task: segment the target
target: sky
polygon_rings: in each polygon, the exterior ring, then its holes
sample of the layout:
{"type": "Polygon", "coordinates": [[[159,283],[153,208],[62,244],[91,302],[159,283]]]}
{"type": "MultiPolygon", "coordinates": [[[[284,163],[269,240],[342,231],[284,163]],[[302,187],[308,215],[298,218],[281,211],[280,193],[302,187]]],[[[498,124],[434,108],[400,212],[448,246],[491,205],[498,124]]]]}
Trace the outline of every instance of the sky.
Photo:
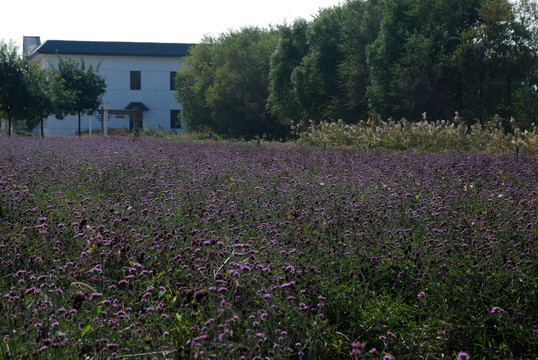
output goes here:
{"type": "Polygon", "coordinates": [[[130,0],[93,0],[85,1],[63,0],[2,0],[0,22],[0,40],[8,43],[12,41],[21,49],[23,36],[40,36],[42,43],[48,40],[124,41],[151,42],[198,43],[206,34],[214,37],[232,30],[239,30],[244,27],[253,26],[267,28],[271,25],[290,24],[297,18],[303,18],[310,21],[323,9],[343,4],[343,0],[192,0],[130,0]]]}

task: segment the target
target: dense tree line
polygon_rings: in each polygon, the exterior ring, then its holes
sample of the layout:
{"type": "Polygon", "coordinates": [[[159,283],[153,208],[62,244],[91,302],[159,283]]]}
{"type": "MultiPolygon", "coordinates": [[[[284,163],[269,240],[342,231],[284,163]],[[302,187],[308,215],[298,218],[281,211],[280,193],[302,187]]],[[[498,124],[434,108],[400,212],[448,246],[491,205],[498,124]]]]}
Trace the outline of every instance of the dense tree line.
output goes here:
{"type": "Polygon", "coordinates": [[[267,132],[279,132],[277,120],[266,107],[266,100],[269,95],[269,59],[275,48],[278,40],[278,32],[264,30],[257,28],[246,28],[241,31],[222,35],[217,39],[205,38],[203,42],[193,48],[186,60],[187,65],[179,74],[177,79],[178,101],[183,105],[182,120],[189,128],[199,130],[208,129],[217,133],[233,137],[250,136],[267,132]]]}
{"type": "Polygon", "coordinates": [[[106,88],[105,78],[98,74],[98,68],[86,65],[83,59],[77,61],[67,58],[59,58],[58,68],[44,68],[19,54],[17,47],[10,43],[0,42],[0,118],[8,118],[8,135],[11,135],[12,124],[16,124],[27,131],[32,131],[39,123],[42,137],[43,135],[43,119],[53,114],[58,118],[62,119],[67,115],[78,115],[80,137],[80,114],[96,112],[106,88]]]}
{"type": "Polygon", "coordinates": [[[182,118],[189,128],[200,130],[206,129],[222,135],[253,137],[265,133],[275,137],[288,136],[291,122],[303,120],[343,120],[349,123],[369,119],[406,118],[411,121],[422,119],[425,112],[431,120],[453,118],[457,110],[460,118],[470,123],[487,120],[497,114],[506,118],[514,116],[523,127],[535,122],[538,105],[538,10],[536,0],[523,0],[513,3],[506,0],[352,0],[340,6],[321,10],[313,21],[297,20],[292,24],[285,24],[273,29],[246,28],[214,38],[208,37],[192,49],[184,69],[177,74],[178,99],[183,105],[182,118]]]}

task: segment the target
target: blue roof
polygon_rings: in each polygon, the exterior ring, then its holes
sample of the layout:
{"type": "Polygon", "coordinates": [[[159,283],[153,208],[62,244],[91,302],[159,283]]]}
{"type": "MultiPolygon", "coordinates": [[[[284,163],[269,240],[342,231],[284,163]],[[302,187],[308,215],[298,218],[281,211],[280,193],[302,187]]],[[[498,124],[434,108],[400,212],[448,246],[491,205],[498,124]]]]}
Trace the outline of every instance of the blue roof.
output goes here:
{"type": "Polygon", "coordinates": [[[189,48],[196,44],[176,43],[161,43],[139,42],[114,42],[92,41],[49,40],[48,40],[33,52],[31,56],[39,54],[76,55],[120,56],[137,56],[160,57],[182,57],[189,54],[189,48]]]}

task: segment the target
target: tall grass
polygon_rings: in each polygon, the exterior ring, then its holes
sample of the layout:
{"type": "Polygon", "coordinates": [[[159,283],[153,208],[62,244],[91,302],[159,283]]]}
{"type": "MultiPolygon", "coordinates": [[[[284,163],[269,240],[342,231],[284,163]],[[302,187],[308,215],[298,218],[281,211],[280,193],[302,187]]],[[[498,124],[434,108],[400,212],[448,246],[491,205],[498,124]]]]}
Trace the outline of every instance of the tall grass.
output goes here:
{"type": "Polygon", "coordinates": [[[538,126],[533,124],[533,128],[529,130],[521,130],[514,119],[510,119],[508,132],[503,124],[503,119],[497,117],[483,124],[479,123],[469,126],[462,122],[460,117],[456,115],[452,121],[427,121],[425,117],[419,122],[410,122],[404,119],[397,121],[392,120],[376,122],[370,121],[362,121],[355,124],[347,124],[340,120],[333,122],[323,121],[319,123],[310,122],[306,123],[300,122],[292,126],[294,132],[298,137],[297,143],[304,145],[368,148],[386,150],[404,150],[438,152],[448,150],[464,152],[469,151],[482,151],[498,153],[513,151],[534,152],[538,151],[538,126]]]}

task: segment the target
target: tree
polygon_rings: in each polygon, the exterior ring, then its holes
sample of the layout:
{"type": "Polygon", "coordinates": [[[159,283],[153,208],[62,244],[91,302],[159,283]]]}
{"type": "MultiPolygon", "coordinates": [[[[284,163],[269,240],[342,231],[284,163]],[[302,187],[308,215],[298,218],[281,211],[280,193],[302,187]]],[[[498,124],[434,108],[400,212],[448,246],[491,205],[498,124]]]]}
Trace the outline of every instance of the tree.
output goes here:
{"type": "Polygon", "coordinates": [[[44,119],[58,110],[56,106],[56,96],[53,91],[53,83],[56,70],[41,68],[38,64],[30,63],[26,75],[26,82],[28,90],[28,96],[26,100],[26,110],[25,112],[31,128],[35,127],[35,122],[38,121],[40,126],[40,131],[41,137],[44,137],[44,128],[43,123],[44,119]]]}
{"type": "Polygon", "coordinates": [[[381,12],[380,31],[375,41],[369,44],[367,61],[370,74],[370,82],[367,93],[371,115],[379,114],[383,117],[405,117],[416,119],[425,111],[434,119],[451,117],[454,111],[459,111],[467,121],[482,120],[498,114],[508,119],[513,113],[514,94],[521,95],[520,85],[525,83],[523,76],[532,61],[527,61],[537,52],[528,49],[536,33],[528,30],[515,15],[514,6],[507,0],[437,0],[411,1],[381,0],[381,12]]]}
{"type": "Polygon", "coordinates": [[[182,118],[190,129],[208,128],[219,135],[251,138],[265,133],[275,136],[280,135],[280,126],[266,108],[266,101],[268,97],[269,75],[269,59],[276,46],[277,39],[276,32],[253,27],[221,35],[218,39],[206,39],[204,43],[196,46],[191,51],[191,55],[186,58],[186,66],[178,73],[177,82],[178,91],[177,96],[179,102],[183,105],[182,118]]]}
{"type": "Polygon", "coordinates": [[[273,53],[270,45],[263,47],[254,30],[227,34],[195,47],[187,61],[187,67],[178,75],[179,88],[178,99],[184,105],[183,120],[193,128],[206,128],[231,136],[259,132],[262,128],[274,133],[285,129],[293,120],[343,120],[353,122],[368,117],[421,119],[424,112],[433,120],[451,118],[456,110],[469,123],[479,120],[486,120],[498,114],[505,118],[516,116],[529,127],[535,120],[538,107],[538,36],[538,6],[535,0],[443,0],[348,0],[344,5],[322,10],[312,22],[300,20],[290,26],[282,25],[265,40],[275,45],[273,53]],[[267,89],[266,107],[259,106],[267,89]],[[267,63],[262,56],[271,57],[267,76],[267,63]]]}
{"type": "Polygon", "coordinates": [[[383,118],[387,118],[394,115],[395,100],[391,95],[390,86],[394,72],[394,65],[404,50],[404,46],[405,38],[414,24],[407,23],[406,14],[413,5],[411,0],[405,0],[401,1],[393,0],[385,0],[380,4],[382,14],[380,22],[380,30],[375,41],[367,46],[367,61],[370,77],[370,83],[367,89],[370,115],[375,116],[379,115],[383,118]]]}
{"type": "Polygon", "coordinates": [[[102,97],[106,90],[106,85],[105,78],[98,74],[99,69],[99,65],[95,68],[91,65],[87,67],[83,59],[78,62],[68,58],[59,58],[58,67],[55,78],[55,91],[57,95],[58,115],[60,118],[68,114],[73,115],[78,114],[78,135],[81,136],[81,114],[85,113],[91,115],[96,111],[101,103],[102,97]]]}
{"type": "Polygon", "coordinates": [[[289,125],[302,116],[294,91],[294,85],[291,78],[294,70],[300,65],[303,58],[308,52],[306,33],[308,22],[303,19],[297,19],[292,26],[282,25],[279,29],[279,39],[275,50],[270,59],[269,86],[269,94],[267,102],[267,106],[272,115],[278,118],[282,124],[289,125]]]}
{"type": "Polygon", "coordinates": [[[314,21],[310,23],[306,31],[306,39],[308,47],[308,51],[299,65],[293,70],[291,78],[295,97],[300,109],[303,119],[320,120],[330,118],[341,111],[342,103],[342,89],[338,80],[338,66],[342,57],[339,46],[341,35],[341,9],[337,7],[322,10],[314,21]]]}
{"type": "MultiPolygon", "coordinates": [[[[474,22],[468,21],[469,26],[460,32],[457,38],[459,42],[450,54],[450,60],[446,75],[447,83],[452,85],[449,90],[453,108],[461,109],[460,113],[468,120],[484,120],[498,114],[507,119],[511,116],[522,116],[526,118],[529,113],[522,110],[523,99],[532,91],[533,76],[534,60],[537,54],[536,45],[536,16],[530,15],[524,5],[530,3],[525,0],[517,7],[506,0],[480,0],[475,6],[474,22]],[[449,79],[458,79],[457,83],[449,79]]],[[[508,120],[504,125],[509,127],[508,120]]]]}
{"type": "Polygon", "coordinates": [[[25,80],[25,73],[27,70],[27,64],[18,53],[17,47],[10,43],[6,45],[3,41],[0,45],[0,111],[6,113],[8,118],[8,136],[11,136],[11,131],[12,123],[14,118],[22,118],[28,90],[25,80]]]}
{"type": "Polygon", "coordinates": [[[538,113],[538,35],[538,3],[534,0],[519,0],[514,8],[516,23],[516,33],[519,34],[517,43],[521,46],[517,63],[515,67],[520,70],[521,82],[521,86],[514,88],[513,104],[514,116],[523,127],[531,127],[536,121],[538,113]]]}
{"type": "Polygon", "coordinates": [[[216,40],[210,37],[205,37],[201,43],[191,48],[189,56],[185,57],[185,66],[176,74],[176,98],[178,102],[182,104],[183,109],[180,115],[182,122],[186,124],[187,129],[195,131],[200,131],[213,128],[213,120],[210,107],[206,101],[206,93],[208,89],[214,81],[215,69],[219,63],[216,54],[216,40]]]}
{"type": "Polygon", "coordinates": [[[222,62],[215,72],[215,79],[206,94],[206,99],[212,111],[215,128],[218,133],[235,137],[243,137],[251,138],[266,133],[279,136],[278,125],[266,108],[266,102],[269,95],[268,89],[269,81],[270,56],[273,52],[276,46],[277,37],[275,32],[254,27],[252,28],[244,28],[240,31],[227,34],[221,37],[217,49],[222,62]]]}
{"type": "Polygon", "coordinates": [[[514,71],[514,57],[517,50],[512,28],[514,17],[510,3],[506,0],[484,0],[478,9],[479,23],[468,29],[468,35],[471,42],[471,52],[474,56],[480,68],[477,72],[479,75],[479,95],[478,102],[480,106],[478,114],[479,119],[494,115],[492,111],[503,116],[509,116],[510,112],[514,71]]]}
{"type": "Polygon", "coordinates": [[[341,118],[350,123],[361,119],[368,119],[368,100],[367,89],[370,83],[370,75],[367,62],[367,48],[377,37],[380,29],[381,11],[380,0],[360,1],[356,0],[347,2],[342,8],[341,42],[340,47],[342,58],[338,66],[339,81],[341,85],[345,101],[342,114],[332,118],[341,118]]]}

